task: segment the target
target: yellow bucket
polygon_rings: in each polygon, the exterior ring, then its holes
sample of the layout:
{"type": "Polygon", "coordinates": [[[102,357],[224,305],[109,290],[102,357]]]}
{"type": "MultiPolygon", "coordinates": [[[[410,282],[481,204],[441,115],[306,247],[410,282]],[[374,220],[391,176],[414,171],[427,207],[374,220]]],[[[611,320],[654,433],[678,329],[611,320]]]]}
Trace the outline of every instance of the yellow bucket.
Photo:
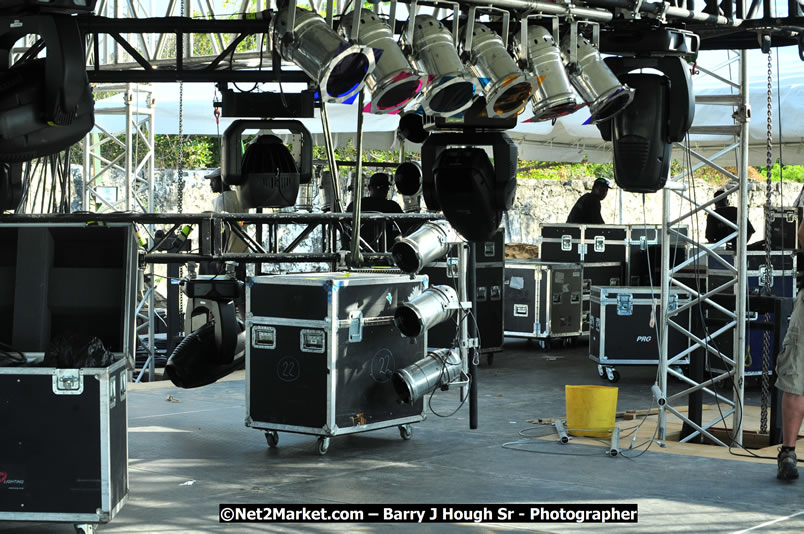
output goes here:
{"type": "Polygon", "coordinates": [[[590,385],[565,385],[565,395],[567,422],[568,430],[572,435],[594,437],[609,437],[615,425],[618,388],[614,387],[590,385]]]}

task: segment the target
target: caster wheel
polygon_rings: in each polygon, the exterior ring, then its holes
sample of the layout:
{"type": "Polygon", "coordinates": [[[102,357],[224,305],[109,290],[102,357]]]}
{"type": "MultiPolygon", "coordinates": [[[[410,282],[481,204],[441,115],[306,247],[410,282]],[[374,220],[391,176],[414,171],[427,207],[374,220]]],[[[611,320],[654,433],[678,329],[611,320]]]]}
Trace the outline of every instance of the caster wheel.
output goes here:
{"type": "Polygon", "coordinates": [[[487,356],[487,364],[492,367],[494,359],[494,355],[493,353],[489,353],[487,356]]]}
{"type": "Polygon", "coordinates": [[[94,534],[97,532],[96,525],[92,524],[75,524],[74,527],[77,534],[94,534]]]}
{"type": "Polygon", "coordinates": [[[278,432],[272,430],[265,432],[265,437],[268,444],[270,448],[277,448],[279,440],[278,432]]]}
{"type": "Polygon", "coordinates": [[[602,378],[606,376],[606,372],[605,368],[601,365],[598,364],[597,366],[597,370],[600,378],[601,377],[602,378]]]}
{"type": "Polygon", "coordinates": [[[615,383],[619,381],[620,377],[619,373],[616,369],[612,368],[606,368],[606,376],[607,380],[611,383],[615,383]]]}
{"type": "Polygon", "coordinates": [[[398,426],[400,435],[403,440],[409,440],[412,438],[413,430],[412,426],[408,424],[398,426]]]}
{"type": "Polygon", "coordinates": [[[320,455],[324,455],[327,453],[330,443],[330,438],[322,436],[318,438],[317,443],[317,450],[320,455]]]}

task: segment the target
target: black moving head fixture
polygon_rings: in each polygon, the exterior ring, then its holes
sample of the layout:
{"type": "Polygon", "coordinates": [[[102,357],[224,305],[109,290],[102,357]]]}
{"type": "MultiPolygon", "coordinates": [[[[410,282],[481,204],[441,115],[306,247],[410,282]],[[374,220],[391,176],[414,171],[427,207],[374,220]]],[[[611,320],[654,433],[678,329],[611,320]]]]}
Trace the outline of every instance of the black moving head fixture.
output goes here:
{"type": "Polygon", "coordinates": [[[636,90],[635,98],[629,107],[612,119],[598,124],[603,139],[613,143],[614,175],[617,185],[625,191],[647,193],[656,192],[664,187],[669,174],[672,144],[683,140],[694,119],[694,98],[688,64],[681,57],[633,58],[609,57],[605,61],[623,82],[636,90]],[[658,74],[630,72],[639,69],[654,69],[658,74]]]}
{"type": "Polygon", "coordinates": [[[312,176],[312,137],[302,122],[295,120],[235,120],[224,132],[222,148],[222,179],[226,184],[239,187],[238,194],[243,208],[272,207],[288,207],[295,205],[300,183],[309,183],[312,176]],[[302,136],[302,145],[300,166],[298,166],[286,145],[276,135],[261,135],[249,146],[240,158],[242,134],[246,129],[259,130],[286,130],[302,136]]]}
{"type": "Polygon", "coordinates": [[[76,18],[66,15],[41,15],[0,16],[0,161],[20,162],[55,153],[67,148],[83,138],[94,127],[94,101],[86,72],[83,45],[76,18]],[[40,35],[48,53],[44,59],[30,59],[10,65],[11,49],[19,39],[30,34],[40,35]]]}
{"type": "Polygon", "coordinates": [[[516,184],[517,147],[505,132],[490,132],[482,133],[464,132],[431,134],[422,147],[422,191],[428,210],[442,210],[447,220],[458,233],[467,240],[476,242],[489,240],[501,224],[504,211],[510,209],[515,196],[516,184]],[[492,147],[494,164],[490,158],[482,147],[492,147]]]}

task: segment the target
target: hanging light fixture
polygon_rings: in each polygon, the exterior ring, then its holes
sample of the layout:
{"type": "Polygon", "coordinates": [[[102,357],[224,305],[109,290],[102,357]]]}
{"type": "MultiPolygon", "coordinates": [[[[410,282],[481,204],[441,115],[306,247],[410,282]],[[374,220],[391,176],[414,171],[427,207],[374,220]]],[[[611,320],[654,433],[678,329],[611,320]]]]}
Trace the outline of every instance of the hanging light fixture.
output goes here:
{"type": "Polygon", "coordinates": [[[517,57],[525,67],[530,76],[535,88],[531,99],[534,116],[533,121],[549,120],[572,113],[585,105],[574,89],[565,70],[560,51],[552,33],[546,28],[540,25],[526,26],[526,21],[523,21],[522,31],[514,37],[514,50],[517,57]]]}
{"type": "Polygon", "coordinates": [[[355,24],[355,17],[359,16],[358,34],[355,39],[357,43],[380,51],[374,71],[369,74],[366,83],[372,95],[370,111],[374,113],[388,113],[398,111],[414,98],[424,86],[424,75],[413,69],[394,39],[392,29],[373,12],[363,8],[357,15],[354,11],[343,17],[340,28],[347,40],[352,37],[355,24]]]}
{"type": "Polygon", "coordinates": [[[368,75],[375,69],[375,59],[373,51],[368,47],[346,42],[316,13],[298,8],[293,11],[286,7],[279,10],[271,23],[271,30],[275,45],[283,59],[293,62],[317,83],[323,100],[335,102],[343,102],[362,88],[368,75]]]}
{"type": "Polygon", "coordinates": [[[486,110],[488,117],[505,118],[517,115],[522,112],[533,92],[533,85],[519,68],[507,50],[502,38],[485,25],[473,21],[464,31],[464,51],[468,53],[470,67],[474,75],[480,80],[487,103],[486,110]]]}
{"type": "Polygon", "coordinates": [[[392,384],[401,401],[407,404],[413,404],[426,395],[438,388],[454,382],[460,378],[463,365],[459,350],[455,348],[443,348],[429,352],[426,357],[402,369],[397,370],[392,376],[392,384]]]}
{"type": "Polygon", "coordinates": [[[612,118],[627,107],[634,98],[634,90],[621,82],[606,64],[594,44],[577,33],[577,22],[568,33],[563,36],[560,42],[560,47],[564,63],[571,82],[580,95],[589,106],[592,124],[612,118]]]}
{"type": "Polygon", "coordinates": [[[432,262],[444,257],[452,244],[461,240],[456,233],[446,221],[425,222],[421,227],[410,234],[397,240],[392,247],[391,252],[396,266],[405,273],[417,273],[432,262]]]}
{"type": "Polygon", "coordinates": [[[427,74],[428,82],[422,94],[421,105],[426,115],[448,117],[468,109],[475,100],[475,81],[462,62],[455,47],[453,36],[439,20],[430,15],[417,15],[413,21],[412,42],[405,45],[410,51],[410,62],[420,71],[427,74]]]}
{"type": "Polygon", "coordinates": [[[407,337],[417,337],[432,327],[451,318],[458,306],[458,298],[455,289],[447,285],[437,285],[428,288],[414,298],[398,307],[394,315],[394,323],[403,335],[407,337]]]}

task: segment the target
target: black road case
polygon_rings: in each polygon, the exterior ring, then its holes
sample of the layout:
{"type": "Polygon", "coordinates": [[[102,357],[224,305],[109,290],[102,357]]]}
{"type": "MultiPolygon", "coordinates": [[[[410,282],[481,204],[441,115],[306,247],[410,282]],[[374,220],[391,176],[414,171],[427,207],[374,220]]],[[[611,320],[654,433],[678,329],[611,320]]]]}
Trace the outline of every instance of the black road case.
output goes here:
{"type": "Polygon", "coordinates": [[[504,298],[505,306],[504,323],[506,336],[546,339],[564,337],[576,337],[581,335],[582,281],[582,266],[577,263],[559,263],[534,260],[508,260],[505,265],[504,298]]]}
{"type": "Polygon", "coordinates": [[[0,520],[15,521],[64,522],[87,526],[110,521],[126,502],[128,495],[127,403],[126,398],[128,376],[126,359],[120,359],[110,367],[102,368],[60,369],[49,367],[0,367],[0,459],[0,520]]]}
{"type": "MultiPolygon", "coordinates": [[[[477,327],[479,331],[480,352],[486,354],[502,351],[504,337],[503,314],[503,262],[476,264],[476,291],[477,327]]],[[[421,274],[428,276],[429,285],[449,285],[457,290],[457,262],[435,262],[422,269],[421,274]]],[[[457,323],[453,320],[440,323],[427,331],[428,348],[450,348],[455,344],[457,332],[457,323]]]]}
{"type": "Polygon", "coordinates": [[[247,282],[246,408],[246,426],[264,430],[270,446],[277,446],[278,431],[317,435],[319,454],[325,454],[332,436],[398,426],[404,440],[411,436],[410,423],[421,422],[425,417],[422,399],[412,405],[400,403],[390,380],[394,372],[424,358],[426,354],[426,335],[404,338],[393,323],[394,312],[401,303],[408,301],[426,288],[427,278],[422,276],[361,273],[307,273],[252,277],[247,282]]]}
{"type": "MultiPolygon", "coordinates": [[[[598,363],[598,373],[614,383],[620,378],[614,365],[658,365],[660,357],[658,339],[662,319],[660,301],[660,292],[649,287],[607,287],[593,286],[591,296],[589,350],[589,358],[598,363]]],[[[668,357],[672,357],[689,347],[689,339],[673,328],[668,330],[668,357]]],[[[670,299],[666,308],[671,311],[690,301],[688,293],[671,289],[670,299]]],[[[673,320],[689,330],[691,311],[687,310],[674,316],[673,320]]],[[[676,362],[674,366],[690,364],[687,356],[676,362]]]]}

